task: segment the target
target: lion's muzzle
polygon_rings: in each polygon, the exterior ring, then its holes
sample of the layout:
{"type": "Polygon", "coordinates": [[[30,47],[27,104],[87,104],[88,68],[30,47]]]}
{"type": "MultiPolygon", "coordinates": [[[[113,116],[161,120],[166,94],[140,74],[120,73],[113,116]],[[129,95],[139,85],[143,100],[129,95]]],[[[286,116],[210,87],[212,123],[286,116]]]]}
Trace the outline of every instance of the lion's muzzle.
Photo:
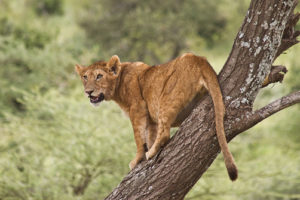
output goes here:
{"type": "Polygon", "coordinates": [[[100,93],[99,96],[95,96],[89,95],[90,101],[90,102],[94,104],[99,103],[104,100],[104,94],[102,93],[100,93]]]}

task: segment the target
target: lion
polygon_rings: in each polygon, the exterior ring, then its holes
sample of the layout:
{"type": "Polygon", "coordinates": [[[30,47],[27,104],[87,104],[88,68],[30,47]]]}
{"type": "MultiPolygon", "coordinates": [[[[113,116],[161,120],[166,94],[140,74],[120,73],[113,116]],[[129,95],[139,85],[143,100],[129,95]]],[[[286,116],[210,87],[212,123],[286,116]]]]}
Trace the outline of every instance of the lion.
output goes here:
{"type": "Polygon", "coordinates": [[[226,167],[231,180],[236,180],[238,175],[238,171],[231,153],[229,150],[224,131],[224,117],[225,109],[222,95],[216,73],[205,58],[190,53],[186,53],[172,60],[167,63],[154,66],[150,66],[142,62],[125,62],[121,63],[117,55],[112,56],[108,62],[100,61],[93,64],[87,67],[76,65],[75,70],[80,75],[84,88],[85,94],[89,97],[90,101],[93,105],[99,105],[103,100],[107,101],[114,100],[129,117],[132,124],[137,150],[135,158],[129,164],[130,169],[132,169],[145,158],[148,160],[155,156],[162,146],[163,147],[170,138],[170,128],[179,126],[190,113],[197,102],[207,91],[212,98],[214,107],[217,137],[221,150],[223,154],[226,167]]]}

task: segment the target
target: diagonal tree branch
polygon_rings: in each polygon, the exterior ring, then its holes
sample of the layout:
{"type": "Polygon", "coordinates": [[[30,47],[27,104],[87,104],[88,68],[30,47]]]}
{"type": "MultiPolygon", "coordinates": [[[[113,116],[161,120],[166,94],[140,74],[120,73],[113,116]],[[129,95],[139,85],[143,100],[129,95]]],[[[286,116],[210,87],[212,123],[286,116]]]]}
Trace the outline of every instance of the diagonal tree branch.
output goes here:
{"type": "MultiPolygon", "coordinates": [[[[224,125],[226,134],[228,141],[243,131],[253,126],[260,121],[274,113],[299,101],[299,92],[284,97],[257,111],[252,112],[253,107],[253,103],[262,85],[266,75],[270,73],[271,67],[274,60],[281,50],[279,50],[284,43],[285,36],[284,34],[289,28],[291,18],[294,9],[297,4],[298,0],[286,0],[282,1],[274,0],[252,0],[247,14],[235,40],[229,57],[218,77],[222,88],[226,109],[226,116],[224,125]]],[[[220,152],[218,141],[216,135],[213,110],[211,98],[208,96],[201,100],[187,119],[182,124],[180,128],[158,155],[149,161],[145,161],[140,164],[130,172],[106,199],[114,200],[127,199],[137,200],[140,199],[176,199],[182,199],[199,179],[212,163],[220,152]]]]}

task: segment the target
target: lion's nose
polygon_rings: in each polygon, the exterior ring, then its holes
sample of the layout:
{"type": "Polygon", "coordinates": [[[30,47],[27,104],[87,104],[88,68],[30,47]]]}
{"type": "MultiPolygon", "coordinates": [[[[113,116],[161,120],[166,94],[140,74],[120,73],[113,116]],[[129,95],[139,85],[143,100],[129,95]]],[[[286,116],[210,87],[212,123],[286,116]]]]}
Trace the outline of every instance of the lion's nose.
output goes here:
{"type": "Polygon", "coordinates": [[[89,95],[90,97],[91,95],[92,94],[94,90],[85,90],[85,93],[89,95]]]}

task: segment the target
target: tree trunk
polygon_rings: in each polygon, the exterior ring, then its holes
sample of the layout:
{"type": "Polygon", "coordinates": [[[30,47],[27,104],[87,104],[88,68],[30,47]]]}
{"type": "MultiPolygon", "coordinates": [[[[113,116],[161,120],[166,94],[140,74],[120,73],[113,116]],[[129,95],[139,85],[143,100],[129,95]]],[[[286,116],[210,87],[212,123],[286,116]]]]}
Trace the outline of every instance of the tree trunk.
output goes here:
{"type": "MultiPolygon", "coordinates": [[[[276,112],[291,105],[300,102],[300,92],[296,92],[272,103],[256,111],[253,111],[253,103],[259,91],[266,76],[270,73],[272,64],[276,57],[291,46],[297,43],[296,37],[299,35],[299,31],[294,31],[294,27],[299,18],[299,13],[294,15],[293,12],[298,0],[252,0],[246,16],[234,42],[233,47],[228,59],[219,75],[219,79],[223,94],[226,108],[225,124],[225,130],[228,141],[240,133],[250,128],[259,122],[276,112]]],[[[116,200],[127,199],[131,200],[144,199],[150,200],[153,199],[165,200],[170,199],[182,199],[200,178],[216,158],[220,150],[216,135],[214,120],[213,104],[210,97],[206,95],[198,104],[191,114],[182,124],[177,132],[167,145],[152,160],[143,162],[130,172],[106,199],[112,199],[116,200]]],[[[278,75],[282,70],[278,70],[277,65],[275,73],[281,78],[270,80],[271,82],[282,81],[283,75],[278,75]]]]}

